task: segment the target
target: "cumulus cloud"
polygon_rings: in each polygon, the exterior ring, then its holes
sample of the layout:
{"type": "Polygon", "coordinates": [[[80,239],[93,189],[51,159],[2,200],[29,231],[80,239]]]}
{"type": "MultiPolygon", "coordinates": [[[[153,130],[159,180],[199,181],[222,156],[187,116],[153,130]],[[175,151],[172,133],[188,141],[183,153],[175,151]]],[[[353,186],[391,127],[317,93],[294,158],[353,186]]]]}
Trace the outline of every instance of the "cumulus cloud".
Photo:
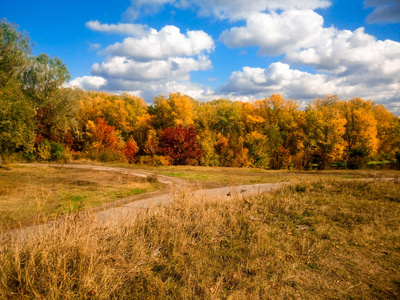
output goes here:
{"type": "Polygon", "coordinates": [[[174,26],[165,26],[158,32],[154,29],[150,30],[147,35],[135,38],[131,37],[126,38],[122,43],[116,43],[106,48],[103,52],[116,56],[127,56],[139,60],[144,60],[165,59],[169,57],[184,56],[191,56],[196,55],[204,51],[211,52],[214,48],[214,42],[212,38],[203,31],[189,31],[185,34],[180,33],[180,29],[174,26]]]}
{"type": "Polygon", "coordinates": [[[334,92],[335,86],[339,82],[330,82],[325,75],[309,73],[291,69],[288,64],[279,62],[271,64],[267,69],[245,67],[240,71],[233,72],[226,85],[220,88],[220,92],[229,94],[235,96],[252,95],[256,97],[262,95],[269,95],[275,93],[280,93],[287,96],[292,97],[296,96],[297,99],[301,99],[312,98],[316,96],[320,96],[334,92]]]}
{"type": "Polygon", "coordinates": [[[372,36],[365,33],[363,28],[359,28],[353,32],[345,30],[336,30],[323,37],[314,47],[286,54],[286,61],[298,64],[310,65],[315,66],[318,70],[327,71],[341,77],[347,77],[348,82],[353,78],[358,82],[374,85],[385,83],[389,84],[396,81],[400,78],[400,43],[390,40],[381,41],[372,36]]]}
{"type": "Polygon", "coordinates": [[[233,48],[240,48],[250,46],[256,46],[260,47],[259,52],[262,55],[277,55],[315,45],[326,32],[332,29],[323,28],[323,18],[318,14],[311,10],[288,10],[280,14],[273,12],[268,14],[264,13],[259,13],[249,16],[246,21],[246,26],[233,28],[225,31],[221,34],[220,39],[227,46],[233,48]]]}
{"type": "Polygon", "coordinates": [[[143,82],[152,81],[164,81],[173,79],[176,80],[189,80],[189,73],[193,71],[206,70],[211,68],[211,61],[205,56],[201,55],[197,59],[189,57],[171,57],[165,60],[155,60],[144,62],[135,61],[126,57],[108,57],[103,63],[99,64],[97,63],[92,66],[92,75],[101,76],[107,78],[118,78],[126,80],[143,82]]]}
{"type": "Polygon", "coordinates": [[[110,24],[103,24],[98,21],[90,21],[86,23],[86,27],[91,30],[111,34],[119,34],[133,36],[142,36],[146,34],[149,30],[148,26],[146,25],[126,23],[110,24]]]}
{"type": "MultiPolygon", "coordinates": [[[[176,26],[165,26],[158,31],[144,25],[123,23],[115,24],[103,24],[97,21],[87,22],[87,28],[104,33],[123,34],[129,36],[119,42],[108,46],[101,52],[109,55],[103,61],[92,65],[92,76],[78,78],[71,82],[85,89],[100,89],[116,93],[125,92],[142,96],[149,103],[155,95],[178,91],[189,95],[199,100],[210,100],[214,98],[226,97],[237,100],[248,100],[266,97],[274,93],[280,93],[285,97],[300,100],[308,100],[328,94],[337,94],[343,99],[354,97],[361,97],[385,104],[394,111],[399,110],[398,97],[400,93],[400,43],[388,40],[380,41],[360,28],[354,31],[340,30],[334,27],[324,27],[323,17],[313,10],[320,8],[325,8],[332,4],[329,0],[256,0],[250,1],[234,0],[132,0],[132,5],[123,15],[131,21],[135,19],[138,13],[156,11],[168,5],[183,9],[193,9],[203,16],[211,16],[232,21],[244,21],[245,25],[237,26],[224,31],[220,36],[220,41],[231,48],[259,47],[258,53],[263,56],[284,55],[283,61],[259,68],[245,67],[232,73],[228,81],[215,91],[202,85],[190,82],[190,72],[209,70],[213,66],[207,54],[215,50],[213,38],[203,31],[189,31],[182,33],[176,26]],[[303,67],[307,67],[308,72],[301,71],[303,67]]],[[[377,7],[369,17],[370,22],[380,22],[384,19],[394,23],[399,4],[397,0],[365,0],[365,6],[377,7]]]]}
{"type": "Polygon", "coordinates": [[[367,16],[367,21],[371,23],[400,23],[400,1],[396,0],[365,0],[364,3],[366,7],[375,7],[374,11],[367,16]]]}
{"type": "Polygon", "coordinates": [[[85,90],[99,90],[106,86],[107,81],[102,77],[96,76],[82,76],[84,77],[79,77],[72,80],[68,83],[68,86],[74,87],[78,87],[85,90]]]}
{"type": "Polygon", "coordinates": [[[348,99],[354,97],[361,97],[367,99],[371,99],[380,103],[389,104],[388,107],[395,111],[399,108],[395,105],[400,89],[400,83],[395,81],[389,84],[376,84],[372,87],[369,82],[360,79],[365,75],[362,73],[343,77],[333,74],[314,74],[293,69],[287,64],[278,62],[271,64],[267,69],[245,67],[240,71],[233,72],[226,85],[219,88],[219,92],[227,95],[233,98],[244,96],[250,96],[252,99],[265,97],[274,93],[279,93],[288,98],[293,98],[297,100],[309,100],[315,97],[322,97],[327,94],[337,94],[343,99],[348,99]]]}
{"type": "Polygon", "coordinates": [[[157,93],[168,93],[172,91],[178,91],[199,97],[205,92],[201,85],[189,82],[191,72],[209,70],[212,66],[211,61],[206,54],[214,50],[214,40],[203,31],[187,31],[184,35],[176,26],[165,26],[159,31],[143,25],[129,24],[103,24],[97,21],[91,21],[86,24],[89,29],[101,32],[130,35],[121,42],[110,45],[100,52],[108,54],[106,58],[101,62],[93,64],[91,71],[91,76],[79,77],[70,82],[70,86],[76,86],[86,90],[102,90],[117,93],[126,92],[144,97],[149,103],[157,93]]]}

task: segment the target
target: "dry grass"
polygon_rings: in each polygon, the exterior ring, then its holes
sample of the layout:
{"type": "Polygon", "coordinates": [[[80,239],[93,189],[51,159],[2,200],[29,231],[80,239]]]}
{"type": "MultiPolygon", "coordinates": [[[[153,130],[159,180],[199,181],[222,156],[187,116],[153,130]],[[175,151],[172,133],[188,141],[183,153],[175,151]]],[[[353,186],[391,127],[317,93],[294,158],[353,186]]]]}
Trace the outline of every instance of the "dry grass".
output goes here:
{"type": "Polygon", "coordinates": [[[323,179],[342,179],[365,178],[396,178],[400,175],[398,171],[390,170],[361,170],[357,171],[351,170],[310,171],[265,170],[250,168],[228,168],[206,167],[193,167],[175,166],[173,167],[160,167],[150,170],[153,172],[164,175],[187,179],[193,182],[199,182],[211,186],[220,186],[265,183],[290,182],[309,181],[323,179]]]}
{"type": "Polygon", "coordinates": [[[48,218],[78,209],[100,206],[118,199],[155,190],[161,187],[155,182],[149,182],[133,176],[110,172],[89,170],[46,167],[26,167],[16,166],[9,170],[0,170],[0,230],[3,229],[31,223],[40,216],[48,218]]]}
{"type": "Polygon", "coordinates": [[[0,297],[6,299],[254,299],[400,299],[400,181],[354,182],[324,181],[309,183],[298,183],[275,192],[250,198],[215,199],[192,202],[189,194],[183,195],[170,206],[157,208],[131,219],[123,220],[116,227],[98,223],[94,217],[72,214],[56,227],[31,237],[23,244],[15,240],[2,241],[0,255],[0,297]]]}
{"type": "Polygon", "coordinates": [[[374,170],[370,169],[358,170],[342,170],[312,171],[268,170],[253,168],[208,167],[200,166],[162,166],[154,167],[142,165],[130,165],[118,163],[116,164],[108,163],[104,165],[124,167],[135,169],[144,169],[152,173],[175,177],[189,180],[193,183],[199,184],[205,187],[265,183],[290,182],[309,181],[323,179],[342,179],[365,178],[398,178],[400,174],[398,170],[374,170]]]}

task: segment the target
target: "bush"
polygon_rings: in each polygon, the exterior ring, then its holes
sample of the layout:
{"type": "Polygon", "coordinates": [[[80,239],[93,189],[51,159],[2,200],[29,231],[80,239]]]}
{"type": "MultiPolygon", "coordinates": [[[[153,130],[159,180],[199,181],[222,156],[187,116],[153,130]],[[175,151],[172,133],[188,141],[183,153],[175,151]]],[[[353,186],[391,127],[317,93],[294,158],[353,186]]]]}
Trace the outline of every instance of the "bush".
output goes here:
{"type": "Polygon", "coordinates": [[[133,140],[129,140],[126,145],[122,152],[128,160],[129,163],[131,164],[135,162],[136,160],[135,156],[137,153],[139,149],[136,142],[133,140]]]}
{"type": "Polygon", "coordinates": [[[103,149],[99,151],[98,158],[101,162],[126,162],[127,160],[125,156],[119,151],[117,150],[103,149]]]}
{"type": "Polygon", "coordinates": [[[37,150],[37,155],[39,160],[49,161],[51,158],[51,146],[47,139],[45,140],[39,144],[37,150]]]}
{"type": "Polygon", "coordinates": [[[53,142],[51,143],[50,144],[51,160],[57,161],[62,160],[66,157],[66,151],[67,153],[65,146],[62,144],[54,142],[53,142]]]}
{"type": "Polygon", "coordinates": [[[370,153],[366,150],[361,148],[357,148],[355,149],[354,149],[350,152],[348,160],[348,168],[351,169],[360,169],[365,168],[365,167],[367,163],[367,158],[369,154],[370,153]]]}
{"type": "Polygon", "coordinates": [[[171,164],[171,158],[170,158],[167,156],[160,156],[156,155],[152,157],[150,156],[141,156],[138,158],[138,162],[140,165],[157,166],[170,166],[171,164]]]}

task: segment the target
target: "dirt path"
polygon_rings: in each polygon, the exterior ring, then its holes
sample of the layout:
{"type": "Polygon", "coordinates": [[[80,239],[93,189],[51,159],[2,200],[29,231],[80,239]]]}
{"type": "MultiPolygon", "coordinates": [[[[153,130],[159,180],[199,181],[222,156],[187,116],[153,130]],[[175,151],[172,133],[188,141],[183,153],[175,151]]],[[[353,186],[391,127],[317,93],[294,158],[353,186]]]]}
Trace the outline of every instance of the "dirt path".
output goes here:
{"type": "MultiPolygon", "coordinates": [[[[111,203],[109,207],[105,209],[95,211],[94,213],[100,221],[105,221],[109,224],[133,215],[139,210],[146,210],[154,206],[167,204],[182,193],[189,196],[192,200],[199,200],[210,197],[217,197],[221,199],[226,199],[232,197],[245,197],[277,189],[288,183],[272,183],[232,186],[208,189],[198,189],[198,187],[193,187],[188,180],[155,174],[144,170],[129,169],[118,167],[87,165],[65,164],[22,164],[20,165],[42,167],[47,166],[59,168],[65,168],[86,169],[113,172],[145,178],[150,177],[155,177],[159,182],[164,184],[165,188],[160,191],[141,195],[140,199],[134,196],[118,200],[118,201],[111,203]]],[[[29,233],[46,229],[51,223],[29,226],[22,228],[14,229],[0,234],[0,241],[5,238],[14,237],[18,239],[24,239],[29,233]]]]}
{"type": "MultiPolygon", "coordinates": [[[[164,188],[160,191],[140,195],[140,197],[134,196],[118,200],[109,204],[109,206],[95,209],[93,211],[94,215],[101,221],[107,222],[107,224],[112,224],[124,218],[134,216],[138,210],[145,210],[158,205],[165,205],[171,202],[175,198],[182,194],[194,201],[198,201],[207,198],[212,197],[222,199],[228,199],[232,197],[246,197],[278,189],[285,185],[291,184],[289,182],[279,183],[269,183],[222,187],[205,189],[198,186],[192,186],[189,180],[160,175],[149,172],[145,170],[131,169],[118,167],[87,165],[65,164],[21,164],[21,165],[42,167],[47,166],[61,168],[87,169],[94,170],[121,173],[144,178],[151,177],[155,177],[159,182],[164,184],[164,188]]],[[[12,238],[16,238],[22,241],[29,233],[33,233],[46,229],[54,223],[44,224],[15,229],[0,234],[0,243],[3,239],[12,238]]],[[[362,178],[361,180],[370,181],[377,180],[377,178],[362,178]]],[[[378,180],[393,180],[392,177],[378,180]]]]}

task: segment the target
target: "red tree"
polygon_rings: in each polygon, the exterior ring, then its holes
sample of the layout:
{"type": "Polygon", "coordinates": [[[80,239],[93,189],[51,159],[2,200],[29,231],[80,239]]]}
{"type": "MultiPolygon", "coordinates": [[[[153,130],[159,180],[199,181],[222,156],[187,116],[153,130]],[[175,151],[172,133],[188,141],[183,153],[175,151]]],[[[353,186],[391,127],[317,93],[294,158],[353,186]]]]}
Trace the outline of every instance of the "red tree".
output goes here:
{"type": "Polygon", "coordinates": [[[202,157],[203,152],[197,142],[196,133],[194,126],[184,127],[181,125],[175,128],[166,128],[163,132],[160,143],[160,151],[162,155],[167,155],[171,158],[174,165],[183,165],[192,164],[196,160],[202,157]]]}
{"type": "Polygon", "coordinates": [[[94,147],[100,149],[110,149],[112,150],[117,148],[118,139],[115,135],[115,127],[113,126],[108,125],[108,122],[102,118],[98,118],[96,121],[95,127],[93,130],[93,135],[92,139],[94,144],[94,147]]]}
{"type": "Polygon", "coordinates": [[[126,146],[122,151],[125,156],[128,160],[130,164],[134,163],[135,161],[135,156],[137,153],[139,149],[136,142],[132,139],[127,142],[126,146]]]}

